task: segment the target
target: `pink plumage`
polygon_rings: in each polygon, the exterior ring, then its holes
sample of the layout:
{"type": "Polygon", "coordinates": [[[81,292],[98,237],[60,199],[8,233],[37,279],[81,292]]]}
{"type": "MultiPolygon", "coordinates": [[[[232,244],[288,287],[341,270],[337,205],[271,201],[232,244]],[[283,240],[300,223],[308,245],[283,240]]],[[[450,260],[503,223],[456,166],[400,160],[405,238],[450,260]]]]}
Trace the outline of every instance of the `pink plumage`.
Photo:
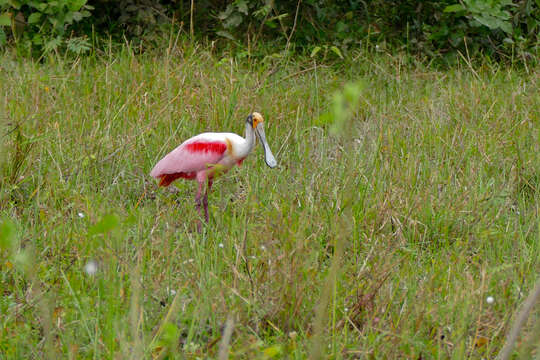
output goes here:
{"type": "Polygon", "coordinates": [[[168,154],[156,164],[150,175],[155,178],[161,178],[159,186],[167,186],[173,181],[179,178],[191,179],[195,179],[198,173],[207,170],[213,165],[217,164],[223,157],[227,149],[227,143],[219,141],[213,141],[197,140],[191,141],[189,140],[179,146],[168,154]]]}

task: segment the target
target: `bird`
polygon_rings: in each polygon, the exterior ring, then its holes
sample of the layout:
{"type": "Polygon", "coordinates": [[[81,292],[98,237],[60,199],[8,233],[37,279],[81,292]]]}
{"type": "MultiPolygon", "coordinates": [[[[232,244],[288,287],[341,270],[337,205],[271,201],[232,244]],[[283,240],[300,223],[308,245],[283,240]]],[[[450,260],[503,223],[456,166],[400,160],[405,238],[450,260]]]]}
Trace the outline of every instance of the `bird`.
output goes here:
{"type": "Polygon", "coordinates": [[[263,116],[256,111],[247,116],[245,123],[245,137],[229,132],[205,132],[188,139],[158,161],[150,173],[153,178],[159,179],[159,187],[166,187],[179,178],[198,181],[198,188],[195,198],[195,206],[200,216],[203,205],[205,222],[209,223],[208,204],[208,194],[212,188],[213,182],[216,177],[225,173],[236,165],[241,165],[245,158],[251,153],[255,146],[258,138],[263,146],[266,164],[271,168],[277,167],[277,162],[267,142],[265,133],[263,116]],[[208,185],[203,197],[202,193],[205,181],[208,185]]]}

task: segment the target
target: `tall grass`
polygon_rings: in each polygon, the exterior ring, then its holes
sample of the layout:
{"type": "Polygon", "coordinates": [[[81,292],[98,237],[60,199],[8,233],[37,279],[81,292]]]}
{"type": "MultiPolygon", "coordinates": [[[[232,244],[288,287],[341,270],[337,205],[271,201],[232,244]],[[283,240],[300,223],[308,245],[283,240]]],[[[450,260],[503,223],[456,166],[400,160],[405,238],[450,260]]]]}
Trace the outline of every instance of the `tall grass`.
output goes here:
{"type": "MultiPolygon", "coordinates": [[[[352,358],[492,358],[500,349],[516,308],[533,285],[539,268],[540,100],[538,69],[501,68],[490,64],[473,69],[466,65],[442,72],[404,62],[402,58],[359,54],[340,68],[288,62],[284,67],[275,58],[251,63],[214,55],[208,47],[171,45],[167,51],[134,56],[128,47],[72,62],[53,57],[41,65],[4,55],[0,63],[0,110],[3,153],[0,198],[0,216],[14,236],[1,235],[0,354],[7,359],[63,356],[67,358],[213,358],[226,349],[232,358],[309,357],[352,358]],[[198,234],[193,183],[178,182],[175,192],[158,188],[148,173],[158,159],[188,137],[204,131],[243,131],[243,119],[253,110],[265,115],[267,137],[280,165],[276,170],[266,168],[259,148],[239,167],[217,181],[210,196],[211,223],[198,234]],[[342,123],[343,131],[331,137],[335,95],[348,81],[364,84],[357,103],[342,123]],[[485,297],[493,296],[496,302],[488,304],[485,297]]],[[[527,343],[534,334],[535,315],[521,339],[527,343]]]]}

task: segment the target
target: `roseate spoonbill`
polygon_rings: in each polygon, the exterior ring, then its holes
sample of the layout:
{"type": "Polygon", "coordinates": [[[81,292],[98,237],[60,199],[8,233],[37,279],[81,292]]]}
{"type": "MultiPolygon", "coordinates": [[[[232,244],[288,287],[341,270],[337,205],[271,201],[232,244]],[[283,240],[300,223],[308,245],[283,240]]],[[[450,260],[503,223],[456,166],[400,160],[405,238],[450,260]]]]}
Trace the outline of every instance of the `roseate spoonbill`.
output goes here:
{"type": "Polygon", "coordinates": [[[187,140],[169,153],[156,164],[150,174],[153,178],[160,179],[159,186],[168,186],[178,178],[197,180],[198,188],[195,200],[196,208],[200,215],[201,201],[204,208],[205,221],[209,222],[208,207],[208,194],[212,186],[215,177],[227,171],[235,165],[240,165],[256,145],[256,135],[260,140],[264,148],[265,162],[271,168],[277,167],[277,162],[271,151],[266,139],[263,124],[263,118],[260,113],[254,112],[247,117],[246,122],[245,138],[233,133],[214,133],[210,132],[197,135],[187,140]],[[201,196],[205,180],[208,180],[208,186],[203,198],[201,196]]]}

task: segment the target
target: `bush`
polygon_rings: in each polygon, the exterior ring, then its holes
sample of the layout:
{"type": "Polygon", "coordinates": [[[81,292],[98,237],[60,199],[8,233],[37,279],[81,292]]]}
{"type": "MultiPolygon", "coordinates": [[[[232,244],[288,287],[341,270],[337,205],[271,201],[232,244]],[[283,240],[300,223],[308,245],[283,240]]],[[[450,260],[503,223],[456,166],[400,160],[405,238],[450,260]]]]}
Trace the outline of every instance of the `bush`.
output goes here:
{"type": "Polygon", "coordinates": [[[21,0],[0,0],[0,45],[5,45],[9,37],[22,44],[27,53],[32,53],[36,50],[46,52],[55,50],[64,45],[67,49],[78,53],[89,49],[89,43],[83,38],[76,38],[70,37],[69,30],[70,26],[90,16],[93,8],[86,4],[86,0],[54,0],[43,1],[21,0]]]}
{"type": "MultiPolygon", "coordinates": [[[[483,51],[496,54],[508,53],[516,46],[522,49],[532,49],[538,45],[540,25],[540,1],[526,0],[515,2],[508,0],[464,0],[460,2],[453,0],[425,1],[405,0],[337,1],[308,0],[301,2],[294,39],[301,47],[314,46],[321,42],[331,43],[341,46],[357,45],[360,40],[371,38],[375,41],[384,41],[400,45],[406,45],[410,51],[427,53],[433,55],[461,50],[467,45],[470,52],[483,51]]],[[[271,30],[277,28],[285,34],[290,34],[296,13],[296,2],[278,2],[271,8],[262,1],[236,0],[218,15],[222,28],[216,34],[246,34],[253,37],[249,30],[258,28],[263,25],[271,30]]],[[[272,31],[265,33],[275,36],[272,31]]]]}
{"type": "Polygon", "coordinates": [[[408,52],[439,56],[465,50],[471,54],[481,52],[503,57],[518,51],[531,57],[538,49],[540,26],[540,0],[433,0],[429,1],[403,0],[301,0],[296,2],[276,0],[195,1],[194,13],[191,12],[191,1],[141,0],[60,0],[56,1],[0,0],[0,44],[5,44],[10,37],[33,49],[48,51],[64,46],[67,50],[78,52],[86,50],[89,45],[87,39],[94,30],[100,35],[122,40],[124,36],[130,41],[151,38],[158,42],[162,41],[158,28],[175,25],[187,31],[192,26],[197,37],[207,37],[243,45],[276,44],[280,47],[287,43],[297,49],[309,51],[322,46],[343,51],[364,44],[388,43],[395,47],[406,47],[408,52]]]}

